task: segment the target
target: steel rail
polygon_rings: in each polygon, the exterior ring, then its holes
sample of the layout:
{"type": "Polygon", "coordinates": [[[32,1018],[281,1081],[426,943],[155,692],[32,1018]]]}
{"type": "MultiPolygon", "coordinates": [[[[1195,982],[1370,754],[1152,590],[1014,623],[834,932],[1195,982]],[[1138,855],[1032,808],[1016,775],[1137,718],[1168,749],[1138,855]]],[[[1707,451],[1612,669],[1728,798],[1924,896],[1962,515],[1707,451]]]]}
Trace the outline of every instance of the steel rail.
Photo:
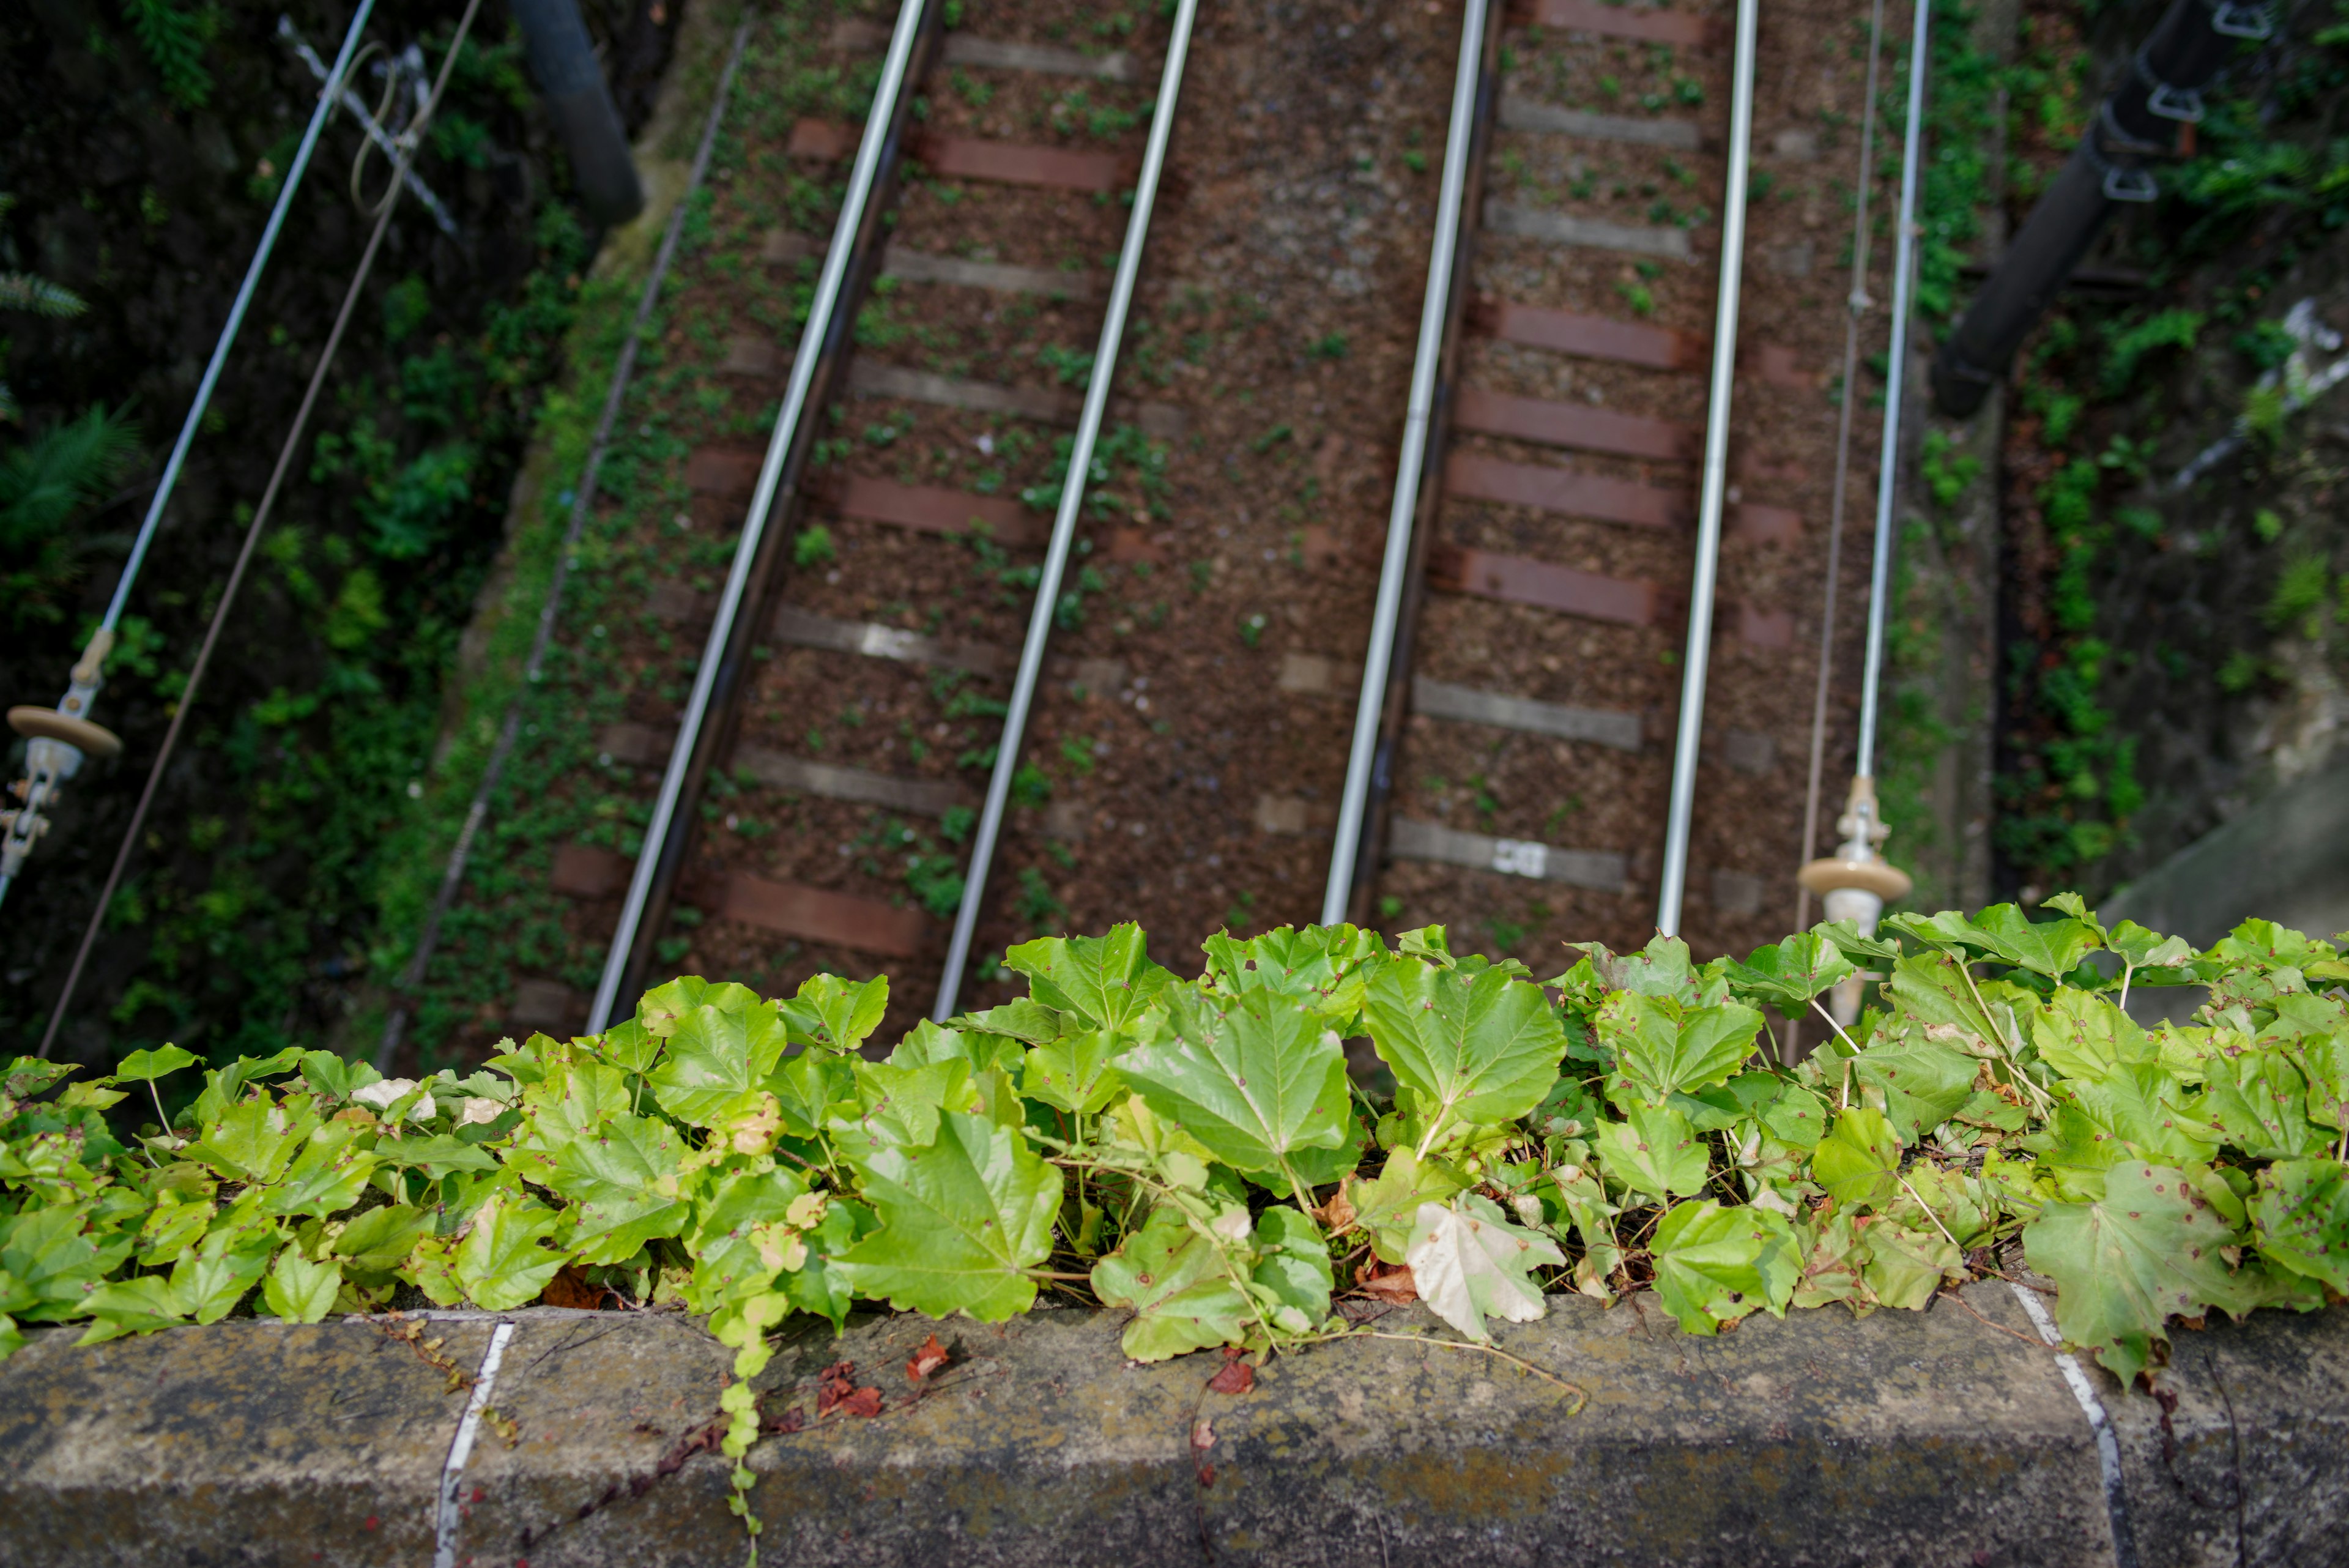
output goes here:
{"type": "Polygon", "coordinates": [[[827,363],[847,325],[842,306],[855,303],[851,271],[868,230],[867,217],[887,159],[894,159],[913,56],[928,19],[932,0],[903,0],[851,175],[755,490],[644,839],[590,1012],[587,1028],[591,1033],[607,1028],[625,979],[633,966],[656,885],[674,877],[683,839],[673,832],[689,774],[695,773],[720,669],[727,664],[756,566],[762,566],[769,523],[781,493],[784,470],[806,446],[801,438],[820,360],[827,363]]]}
{"type": "Polygon", "coordinates": [[[1696,552],[1690,593],[1682,685],[1656,923],[1665,936],[1678,934],[1685,882],[1715,596],[1725,489],[1746,212],[1759,0],[1740,0],[1736,23],[1728,169],[1696,552]]]}
{"type": "Polygon", "coordinates": [[[1466,189],[1477,138],[1474,135],[1483,77],[1488,0],[1467,0],[1418,339],[1379,588],[1359,692],[1357,711],[1322,908],[1323,924],[1343,922],[1351,899],[1380,749],[1390,677],[1406,594],[1415,576],[1414,523],[1421,503],[1425,461],[1434,427],[1439,379],[1450,324],[1466,189]]]}
{"type": "Polygon", "coordinates": [[[1085,493],[1173,127],[1197,0],[1179,0],[1140,176],[1078,427],[982,813],[973,838],[971,857],[932,1016],[941,1023],[954,1014],[1032,701],[1085,493]]]}
{"type": "Polygon", "coordinates": [[[401,1041],[413,998],[421,990],[443,923],[461,887],[473,845],[488,816],[493,794],[518,741],[525,705],[543,677],[574,557],[596,497],[602,466],[628,390],[640,349],[697,194],[703,185],[752,24],[748,14],[737,28],[718,82],[685,186],[679,193],[640,295],[634,317],[620,351],[573,497],[565,532],[557,551],[527,660],[449,857],[434,900],[401,981],[374,1058],[378,1070],[388,1072],[401,1041]]]}
{"type": "Polygon", "coordinates": [[[1893,523],[1899,460],[1899,431],[1903,390],[1907,379],[1908,330],[1914,257],[1915,210],[1920,174],[1920,152],[1925,88],[1929,60],[1930,0],[1916,0],[1903,151],[1904,164],[1897,228],[1886,410],[1880,451],[1875,544],[1855,777],[1873,780],[1883,646],[1895,540],[1893,523]]]}

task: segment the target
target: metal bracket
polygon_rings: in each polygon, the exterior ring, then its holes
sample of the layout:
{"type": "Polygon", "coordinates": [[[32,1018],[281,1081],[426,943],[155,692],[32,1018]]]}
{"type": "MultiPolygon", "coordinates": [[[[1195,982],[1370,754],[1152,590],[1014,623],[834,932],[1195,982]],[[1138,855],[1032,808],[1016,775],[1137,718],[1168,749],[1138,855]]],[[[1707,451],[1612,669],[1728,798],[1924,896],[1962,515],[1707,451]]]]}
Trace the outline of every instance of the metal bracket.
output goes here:
{"type": "Polygon", "coordinates": [[[2272,8],[2269,5],[2247,5],[2235,4],[2230,0],[2220,0],[2213,8],[2211,29],[2221,36],[2251,41],[2265,41],[2273,35],[2275,18],[2272,8]]]}
{"type": "Polygon", "coordinates": [[[2147,47],[2141,47],[2134,57],[2133,67],[2137,78],[2147,90],[2147,109],[2148,112],[2159,117],[2189,123],[2199,123],[2204,116],[2205,107],[2199,88],[2177,87],[2157,75],[2148,63],[2147,47]]]}
{"type": "Polygon", "coordinates": [[[2152,171],[2141,169],[2127,169],[2107,164],[2104,171],[2103,193],[2110,201],[2148,204],[2158,197],[2158,185],[2152,171]]]}

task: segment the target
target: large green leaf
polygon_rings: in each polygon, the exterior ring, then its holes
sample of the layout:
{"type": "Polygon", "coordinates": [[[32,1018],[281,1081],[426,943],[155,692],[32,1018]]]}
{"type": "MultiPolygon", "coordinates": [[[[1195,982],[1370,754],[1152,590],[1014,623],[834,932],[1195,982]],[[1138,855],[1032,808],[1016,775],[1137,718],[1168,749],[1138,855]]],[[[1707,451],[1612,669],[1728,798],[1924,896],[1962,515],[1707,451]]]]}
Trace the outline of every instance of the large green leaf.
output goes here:
{"type": "Polygon", "coordinates": [[[274,1237],[227,1229],[214,1231],[195,1251],[183,1255],[171,1270],[171,1284],[181,1307],[199,1324],[209,1324],[227,1315],[260,1281],[270,1262],[274,1237]]]}
{"type": "Polygon", "coordinates": [[[1973,1058],[1926,1035],[1922,1030],[1911,1030],[1871,1041],[1858,1055],[1848,1060],[1855,1098],[1881,1102],[1881,1109],[1905,1142],[1912,1144],[1952,1116],[1969,1101],[1979,1066],[1973,1058]]]}
{"type": "Polygon", "coordinates": [[[771,1003],[740,1012],[709,1005],[697,1006],[678,1017],[667,1054],[648,1077],[660,1106],[690,1125],[713,1128],[739,1118],[776,1068],[789,1040],[780,1011],[771,1003]]]}
{"type": "Polygon", "coordinates": [[[968,1061],[952,1057],[918,1066],[869,1063],[851,1057],[855,1096],[854,1104],[835,1106],[829,1128],[842,1152],[862,1168],[880,1148],[916,1149],[926,1147],[936,1137],[939,1116],[947,1112],[976,1113],[984,1108],[968,1061]]]}
{"type": "Polygon", "coordinates": [[[623,1116],[601,1123],[592,1131],[558,1146],[540,1181],[570,1201],[574,1226],[571,1249],[583,1264],[607,1265],[624,1262],[651,1240],[678,1235],[692,1215],[682,1166],[688,1151],[675,1127],[658,1119],[623,1116]]]}
{"type": "Polygon", "coordinates": [[[1634,1104],[1628,1110],[1626,1122],[1599,1122],[1592,1137],[1592,1147],[1604,1171],[1614,1180],[1661,1201],[1670,1196],[1692,1197],[1704,1189],[1711,1152],[1686,1116],[1676,1109],[1634,1104]]]}
{"type": "Polygon", "coordinates": [[[1173,976],[1146,957],[1144,934],[1136,923],[1117,924],[1102,938],[1044,938],[1016,946],[1005,952],[1005,965],[1029,977],[1034,1000],[1046,1007],[1077,1014],[1092,1028],[1130,1033],[1166,989],[1173,976]]]}
{"type": "Polygon", "coordinates": [[[254,1183],[270,1183],[283,1174],[316,1120],[295,1115],[272,1100],[265,1091],[254,1097],[228,1105],[202,1127],[201,1138],[186,1149],[186,1158],[210,1166],[227,1178],[254,1183]]]}
{"type": "Polygon", "coordinates": [[[1376,1257],[1390,1264],[1402,1263],[1422,1203],[1432,1201],[1442,1203],[1468,1185],[1468,1177],[1443,1160],[1421,1160],[1408,1146],[1392,1151],[1376,1179],[1350,1178],[1343,1191],[1356,1212],[1353,1223],[1371,1237],[1376,1257]]]}
{"type": "Polygon", "coordinates": [[[1106,1306],[1136,1314],[1122,1334],[1121,1345],[1130,1358],[1144,1362],[1161,1360],[1193,1350],[1243,1343],[1257,1314],[1237,1278],[1229,1255],[1213,1239],[1195,1230],[1178,1208],[1167,1203],[1153,1210],[1140,1230],[1129,1234],[1118,1250],[1096,1262],[1090,1277],[1094,1293],[1106,1306]]]}
{"type": "Polygon", "coordinates": [[[1064,1036],[1030,1048],[1026,1054],[1020,1085],[1028,1097],[1072,1114],[1092,1115],[1100,1111],[1124,1085],[1112,1064],[1123,1044],[1115,1034],[1095,1030],[1064,1036]]]}
{"type": "Polygon", "coordinates": [[[2207,1162],[2215,1155],[2224,1135],[2187,1110],[2182,1085],[2161,1068],[2150,1063],[2118,1065],[2098,1083],[2072,1082],[2066,1085],[2074,1103],[2101,1136],[2125,1142],[2139,1159],[2181,1163],[2207,1162]]]}
{"type": "Polygon", "coordinates": [[[83,1307],[92,1322],[76,1343],[77,1347],[97,1345],[127,1334],[152,1332],[186,1322],[189,1310],[181,1293],[165,1276],[150,1274],[111,1282],[92,1289],[83,1307]]]}
{"type": "Polygon", "coordinates": [[[1710,1199],[1675,1205],[1658,1224],[1650,1242],[1657,1289],[1664,1304],[1688,1334],[1710,1335],[1723,1324],[1761,1308],[1781,1317],[1803,1272],[1801,1258],[1788,1220],[1782,1214],[1750,1205],[1726,1209],[1710,1199]]]}
{"type": "Polygon", "coordinates": [[[357,1129],[350,1123],[330,1122],[316,1129],[286,1170],[280,1185],[270,1190],[265,1210],[274,1215],[326,1217],[338,1213],[357,1202],[378,1162],[375,1154],[357,1147],[357,1129]]]}
{"type": "Polygon", "coordinates": [[[836,1261],[861,1238],[872,1232],[877,1223],[872,1210],[864,1204],[836,1197],[830,1199],[822,1220],[801,1237],[809,1251],[805,1262],[781,1278],[786,1293],[794,1307],[830,1319],[837,1332],[843,1329],[854,1297],[854,1286],[836,1261]]]}
{"type": "Polygon", "coordinates": [[[1207,997],[1186,988],[1169,992],[1174,1002],[1165,1033],[1120,1057],[1119,1070],[1154,1112],[1171,1119],[1219,1159],[1248,1174],[1279,1173],[1286,1157],[1298,1148],[1335,1147],[1343,1142],[1348,1099],[1342,1047],[1319,1017],[1289,1000],[1267,992],[1230,999],[1207,997]]]}
{"type": "Polygon", "coordinates": [[[1854,966],[1833,942],[1815,929],[1756,950],[1742,963],[1729,962],[1723,971],[1733,995],[1746,1002],[1769,1004],[1790,1015],[1802,1013],[1809,1002],[1854,972],[1854,966]]]}
{"type": "Polygon", "coordinates": [[[874,1151],[864,1168],[864,1193],[878,1210],[882,1228],[843,1253],[837,1262],[859,1293],[888,1299],[895,1307],[941,1317],[958,1311],[984,1322],[1002,1321],[1030,1307],[1037,1283],[1028,1272],[1050,1255],[1052,1224],[1061,1196],[1061,1176],[1016,1133],[979,1116],[952,1113],[941,1116],[936,1144],[919,1151],[887,1147],[874,1151]]]}
{"type": "Polygon", "coordinates": [[[271,1313],[293,1323],[314,1324],[323,1321],[332,1310],[342,1282],[342,1269],[333,1261],[319,1262],[304,1259],[296,1250],[288,1248],[280,1252],[264,1282],[264,1298],[271,1313]]]}
{"type": "Polygon", "coordinates": [[[1257,1258],[1250,1277],[1259,1292],[1272,1299],[1275,1324],[1288,1333],[1305,1333],[1320,1326],[1329,1315],[1334,1276],[1324,1233],[1311,1219],[1288,1205],[1273,1205],[1257,1216],[1251,1240],[1257,1258]]]}
{"type": "Polygon", "coordinates": [[[1297,998],[1341,1027],[1359,1014],[1367,991],[1367,964],[1382,950],[1377,934],[1344,923],[1336,927],[1309,926],[1300,929],[1284,926],[1243,941],[1219,931],[1203,943],[1208,961],[1209,980],[1216,989],[1231,995],[1262,988],[1297,998]]]}
{"type": "Polygon", "coordinates": [[[2229,1143],[2254,1159],[2294,1159],[2325,1153],[2333,1143],[2331,1133],[2309,1121],[2307,1086],[2300,1072],[2281,1050],[2254,1050],[2231,1056],[2222,1055],[2211,1062],[2206,1092],[2194,1107],[2199,1118],[2218,1127],[2229,1143]]]}
{"type": "Polygon", "coordinates": [[[344,1260],[347,1270],[364,1276],[388,1274],[402,1264],[430,1224],[430,1216],[408,1204],[392,1204],[367,1210],[351,1219],[335,1237],[331,1248],[335,1255],[344,1260]]]}
{"type": "Polygon", "coordinates": [[[2033,1010],[2030,1022],[2031,1041],[2041,1059],[2066,1078],[2097,1080],[2120,1064],[2156,1060],[2157,1049],[2139,1026],[2111,1002],[2090,992],[2064,989],[2057,992],[2045,1006],[2033,1010]]]}
{"type": "Polygon", "coordinates": [[[838,1052],[855,1051],[880,1023],[886,1013],[889,987],[885,974],[859,983],[831,973],[818,973],[803,982],[794,999],[781,1005],[781,1015],[796,1041],[838,1052]]]}
{"type": "Polygon", "coordinates": [[[705,1314],[726,1303],[741,1301],[769,1290],[778,1276],[805,1265],[808,1253],[799,1231],[812,1228],[823,1205],[810,1196],[807,1183],[792,1171],[780,1168],[769,1171],[735,1171],[723,1176],[697,1203],[687,1242],[694,1262],[690,1307],[705,1314]]]}
{"type": "Polygon", "coordinates": [[[1607,1079],[1608,1095],[1619,1106],[1664,1104],[1674,1092],[1688,1093],[1723,1084],[1751,1054],[1764,1021],[1760,1012],[1738,1002],[1688,1008],[1674,1000],[1626,992],[1610,1001],[1593,1018],[1599,1041],[1614,1053],[1615,1069],[1607,1079]]]}
{"type": "Polygon", "coordinates": [[[636,1021],[650,1036],[663,1040],[674,1034],[687,1015],[701,1006],[712,1006],[728,1012],[750,1013],[771,1005],[749,988],[733,981],[710,982],[698,976],[678,978],[647,992],[640,1000],[636,1021]]]}
{"type": "Polygon", "coordinates": [[[2106,1197],[2101,1201],[2049,1203],[2024,1230],[2025,1254],[2032,1267],[2057,1283],[2056,1321],[2067,1341],[2094,1352],[2099,1363],[2127,1385],[2152,1364],[2154,1342],[2167,1342],[2163,1325],[2171,1315],[2196,1316],[2213,1305],[2239,1316],[2259,1304],[2259,1282],[2235,1274],[2223,1252],[2240,1240],[2179,1169],[2135,1162],[2114,1167],[2106,1175],[2106,1197]]]}
{"type": "Polygon", "coordinates": [[[136,1238],[126,1233],[101,1237],[87,1229],[88,1206],[34,1207],[12,1218],[0,1218],[0,1267],[16,1280],[18,1294],[30,1294],[32,1303],[14,1308],[14,1315],[33,1322],[58,1321],[77,1314],[86,1297],[98,1287],[98,1282],[131,1252],[136,1238]]]}
{"type": "Polygon", "coordinates": [[[535,1200],[507,1192],[493,1193],[473,1214],[471,1229],[454,1251],[454,1278],[475,1304],[489,1311],[506,1311],[533,1302],[566,1261],[566,1253],[545,1246],[555,1233],[561,1218],[554,1210],[535,1200]]]}
{"type": "Polygon", "coordinates": [[[1983,909],[1972,921],[1973,943],[1996,960],[2052,978],[2060,978],[2077,967],[2087,953],[2103,946],[2098,929],[2087,921],[2070,918],[2034,922],[2015,904],[1998,904],[1983,909]]]}
{"type": "Polygon", "coordinates": [[[175,1044],[167,1044],[160,1047],[132,1052],[122,1058],[110,1078],[115,1083],[150,1082],[195,1064],[201,1059],[175,1044]]]}
{"type": "Polygon", "coordinates": [[[1900,1191],[1897,1178],[1901,1158],[1901,1145],[1887,1116],[1865,1106],[1852,1106],[1842,1111],[1813,1153],[1812,1177],[1838,1204],[1882,1209],[1893,1202],[1900,1191]]]}
{"type": "Polygon", "coordinates": [[[2320,1282],[2338,1294],[2349,1294],[2349,1167],[2333,1158],[2282,1160],[2260,1172],[2251,1210],[2254,1235],[2262,1256],[2292,1272],[2320,1282]]]}
{"type": "Polygon", "coordinates": [[[1534,1269],[1564,1264],[1564,1254],[1549,1238],[1508,1222],[1495,1204],[1475,1193],[1463,1193],[1448,1206],[1430,1201],[1421,1204],[1405,1256],[1418,1294],[1436,1314],[1464,1336],[1481,1343],[1489,1340],[1485,1317],[1525,1323],[1542,1317],[1546,1308],[1534,1269]]]}
{"type": "Polygon", "coordinates": [[[1402,958],[1380,963],[1370,980],[1367,1023],[1375,1049],[1402,1085],[1415,1094],[1430,1133],[1451,1123],[1493,1124],[1516,1119],[1534,1110],[1557,1077],[1566,1044],[1564,1030],[1539,987],[1498,970],[1444,969],[1418,959],[1402,958]]]}

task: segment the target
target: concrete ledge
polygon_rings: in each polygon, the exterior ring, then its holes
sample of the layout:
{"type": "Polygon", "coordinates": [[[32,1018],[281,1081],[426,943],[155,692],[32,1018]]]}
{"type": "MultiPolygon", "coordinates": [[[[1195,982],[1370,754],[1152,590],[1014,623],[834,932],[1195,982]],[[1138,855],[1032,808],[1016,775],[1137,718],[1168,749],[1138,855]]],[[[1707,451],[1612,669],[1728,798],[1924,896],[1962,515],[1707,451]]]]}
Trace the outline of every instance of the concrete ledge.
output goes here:
{"type": "MultiPolygon", "coordinates": [[[[1650,1298],[1609,1310],[1559,1297],[1544,1323],[1504,1328],[1499,1344],[1581,1384],[1590,1399],[1578,1417],[1559,1389],[1477,1352],[1378,1340],[1324,1346],[1272,1362],[1242,1396],[1207,1391],[1214,1356],[1134,1366],[1117,1351],[1117,1314],[1053,1310],[997,1326],[884,1317],[798,1336],[762,1378],[770,1423],[804,1422],[753,1451],[768,1563],[1285,1563],[2059,1564],[2338,1563],[2349,1514],[2349,1314],[2273,1314],[2178,1335],[2173,1412],[2091,1371],[2117,1429],[2129,1546],[2118,1552],[2092,1428],[2006,1286],[1985,1283],[1922,1314],[1806,1312],[1710,1341],[1682,1335],[1650,1298]],[[816,1413],[820,1373],[842,1359],[885,1401],[878,1417],[816,1413]],[[955,1356],[917,1397],[905,1362],[933,1328],[955,1356]]],[[[683,1316],[533,1310],[435,1322],[442,1356],[472,1372],[498,1320],[513,1324],[488,1403],[520,1427],[512,1447],[485,1425],[453,1491],[460,1506],[440,1532],[435,1505],[467,1393],[375,1323],[229,1323],[76,1350],[73,1331],[47,1331],[0,1369],[0,1563],[427,1563],[694,1564],[740,1562],[744,1537],[724,1507],[726,1464],[691,1441],[712,1419],[730,1355],[683,1316]]],[[[1381,1329],[1427,1330],[1416,1311],[1387,1317],[1381,1329]]]]}

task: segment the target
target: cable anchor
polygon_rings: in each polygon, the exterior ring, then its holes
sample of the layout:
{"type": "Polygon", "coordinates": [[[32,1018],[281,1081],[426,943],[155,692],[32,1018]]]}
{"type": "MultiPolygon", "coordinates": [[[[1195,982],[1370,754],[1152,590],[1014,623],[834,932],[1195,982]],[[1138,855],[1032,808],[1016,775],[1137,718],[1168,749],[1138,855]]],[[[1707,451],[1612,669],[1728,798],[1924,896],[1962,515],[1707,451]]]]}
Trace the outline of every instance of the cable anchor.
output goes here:
{"type": "MultiPolygon", "coordinates": [[[[1826,922],[1851,919],[1862,937],[1872,937],[1886,904],[1906,898],[1913,887],[1912,878],[1884,858],[1879,846],[1890,836],[1890,826],[1883,820],[1872,776],[1856,775],[1837,830],[1845,837],[1835,855],[1808,861],[1797,873],[1799,882],[1822,900],[1826,922]]],[[[1837,983],[1831,994],[1831,1012],[1839,1025],[1848,1027],[1857,1017],[1866,974],[1856,974],[1837,983]]]]}
{"type": "Polygon", "coordinates": [[[13,783],[10,793],[23,804],[0,813],[0,828],[5,828],[5,839],[0,839],[0,892],[19,875],[34,846],[52,826],[47,815],[66,782],[76,776],[86,758],[109,759],[122,750],[119,738],[87,717],[103,683],[103,665],[114,641],[114,632],[102,627],[93,637],[70,673],[69,689],[54,709],[21,704],[9,709],[9,727],[26,739],[25,775],[13,783]]]}

